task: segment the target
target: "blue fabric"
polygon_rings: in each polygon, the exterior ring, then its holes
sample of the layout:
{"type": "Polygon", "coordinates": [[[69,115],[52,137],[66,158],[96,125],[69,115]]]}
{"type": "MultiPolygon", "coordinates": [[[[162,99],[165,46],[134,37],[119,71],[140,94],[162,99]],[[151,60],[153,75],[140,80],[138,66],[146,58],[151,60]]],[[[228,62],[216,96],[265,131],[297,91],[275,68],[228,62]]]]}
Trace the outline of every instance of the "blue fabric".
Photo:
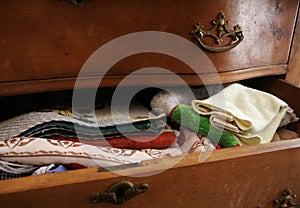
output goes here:
{"type": "Polygon", "coordinates": [[[46,173],[50,173],[63,172],[67,171],[67,168],[66,167],[62,165],[59,165],[45,172],[46,173]]]}

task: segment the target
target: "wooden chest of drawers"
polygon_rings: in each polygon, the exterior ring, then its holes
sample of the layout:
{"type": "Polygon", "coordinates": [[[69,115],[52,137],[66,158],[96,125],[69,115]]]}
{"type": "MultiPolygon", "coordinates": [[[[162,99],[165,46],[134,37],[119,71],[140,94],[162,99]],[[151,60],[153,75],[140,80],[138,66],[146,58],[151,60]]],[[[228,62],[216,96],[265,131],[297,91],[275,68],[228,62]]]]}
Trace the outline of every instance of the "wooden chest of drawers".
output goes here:
{"type": "MultiPolygon", "coordinates": [[[[287,102],[300,115],[299,95],[300,77],[298,43],[300,35],[297,19],[298,9],[298,0],[219,1],[215,0],[209,2],[197,0],[185,1],[168,0],[90,1],[81,6],[76,6],[66,2],[51,0],[25,1],[10,0],[1,6],[0,61],[0,95],[4,98],[35,93],[43,93],[73,89],[78,75],[82,76],[79,88],[101,87],[115,87],[130,73],[135,80],[125,86],[180,86],[175,76],[179,76],[190,86],[197,86],[240,81],[272,93],[287,102]],[[198,44],[191,33],[193,26],[199,22],[205,26],[201,29],[208,31],[212,26],[211,19],[216,21],[220,13],[224,14],[224,22],[228,21],[228,29],[238,24],[242,29],[243,37],[235,48],[221,52],[212,52],[206,50],[198,44]],[[110,68],[103,68],[106,64],[99,64],[95,55],[106,45],[116,43],[120,38],[131,37],[142,32],[161,34],[155,39],[145,38],[140,42],[131,42],[129,46],[125,42],[107,53],[111,57],[119,57],[117,62],[112,64],[110,68]],[[173,42],[169,40],[189,41],[192,50],[185,55],[192,63],[174,57],[170,51],[180,51],[181,42],[173,42]],[[151,67],[167,69],[163,70],[132,73],[137,70],[151,67]],[[199,58],[208,62],[198,66],[199,58]],[[157,40],[154,47],[149,46],[152,40],[157,40]],[[87,70],[83,70],[88,63],[91,67],[87,70]],[[194,53],[194,48],[198,48],[199,52],[194,53]],[[165,43],[170,43],[166,51],[165,43]],[[134,48],[133,52],[129,50],[130,46],[134,48]],[[192,69],[194,65],[200,68],[192,69]]],[[[148,184],[146,191],[118,206],[127,207],[272,207],[275,199],[279,199],[283,190],[290,188],[295,194],[300,193],[300,165],[298,161],[300,154],[300,139],[218,150],[212,153],[191,154],[178,161],[174,158],[146,161],[141,165],[134,167],[124,167],[114,171],[98,171],[98,167],[45,175],[0,181],[0,206],[5,207],[115,207],[116,205],[104,202],[98,205],[91,202],[91,196],[104,191],[115,182],[128,181],[125,186],[136,184],[148,184]],[[170,166],[167,170],[154,174],[164,169],[166,164],[170,166]]],[[[227,45],[231,46],[235,41],[225,39],[221,45],[217,45],[212,39],[206,37],[200,42],[205,46],[212,46],[217,50],[223,50],[227,45]]],[[[121,185],[115,190],[122,199],[125,188],[121,185]]],[[[292,127],[300,133],[299,123],[292,127]]]]}

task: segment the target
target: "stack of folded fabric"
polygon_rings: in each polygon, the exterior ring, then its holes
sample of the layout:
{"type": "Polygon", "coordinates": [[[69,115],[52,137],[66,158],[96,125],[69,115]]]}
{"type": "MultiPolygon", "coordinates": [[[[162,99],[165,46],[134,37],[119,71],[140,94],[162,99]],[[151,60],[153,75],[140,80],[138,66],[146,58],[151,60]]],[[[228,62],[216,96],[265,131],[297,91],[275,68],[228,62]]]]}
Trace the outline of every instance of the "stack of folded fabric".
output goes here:
{"type": "Polygon", "coordinates": [[[191,148],[186,147],[182,149],[177,143],[178,137],[183,138],[183,135],[180,136],[178,131],[172,129],[168,126],[165,114],[152,115],[142,104],[135,104],[129,111],[130,118],[120,110],[119,113],[114,112],[114,116],[110,113],[111,106],[107,105],[103,108],[91,113],[80,114],[73,112],[69,109],[59,110],[48,110],[36,111],[23,114],[0,123],[0,162],[5,163],[11,169],[5,168],[1,169],[3,178],[9,178],[68,170],[74,168],[74,164],[78,167],[93,167],[98,166],[106,168],[118,165],[137,163],[146,160],[168,156],[178,156],[192,151],[194,152],[214,149],[214,146],[195,135],[193,137],[193,142],[187,139],[185,143],[189,142],[191,148]],[[15,169],[19,165],[23,165],[31,169],[21,172],[15,169]]]}
{"type": "Polygon", "coordinates": [[[139,115],[134,115],[130,119],[121,114],[112,118],[110,112],[106,110],[111,108],[108,106],[104,109],[96,110],[95,113],[96,121],[89,111],[83,115],[75,115],[70,109],[60,110],[47,110],[27,113],[5,121],[0,124],[0,139],[10,138],[23,136],[28,137],[36,137],[51,138],[52,136],[75,137],[94,140],[92,139],[116,138],[120,137],[124,134],[132,136],[139,135],[157,135],[163,131],[166,125],[164,114],[156,115],[149,115],[149,111],[135,111],[139,115]]]}
{"type": "Polygon", "coordinates": [[[286,103],[274,96],[239,84],[232,84],[208,98],[203,99],[202,95],[207,96],[202,88],[198,93],[198,97],[192,96],[184,90],[175,91],[171,93],[164,91],[159,91],[150,101],[151,112],[142,104],[133,102],[129,110],[124,108],[114,109],[112,114],[110,104],[103,104],[103,108],[92,111],[85,109],[84,113],[79,113],[68,109],[35,111],[23,114],[0,123],[0,179],[4,179],[39,174],[57,172],[81,168],[99,166],[105,168],[127,164],[140,163],[145,160],[170,156],[178,156],[190,153],[209,151],[213,151],[219,148],[233,147],[248,144],[265,143],[271,141],[278,127],[285,126],[290,122],[298,120],[286,103]]]}

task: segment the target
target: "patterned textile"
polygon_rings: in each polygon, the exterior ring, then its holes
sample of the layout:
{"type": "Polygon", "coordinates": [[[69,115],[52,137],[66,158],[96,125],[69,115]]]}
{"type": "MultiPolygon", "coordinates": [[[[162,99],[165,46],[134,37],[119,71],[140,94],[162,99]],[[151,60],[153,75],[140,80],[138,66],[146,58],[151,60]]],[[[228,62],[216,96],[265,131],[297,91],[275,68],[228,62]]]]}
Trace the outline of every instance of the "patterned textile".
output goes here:
{"type": "Polygon", "coordinates": [[[170,147],[165,149],[155,149],[148,148],[137,150],[139,149],[125,149],[109,147],[103,147],[85,144],[78,142],[62,140],[58,140],[38,138],[31,138],[23,137],[8,139],[0,142],[0,159],[4,161],[13,162],[17,162],[22,164],[35,165],[60,164],[78,164],[87,167],[93,167],[97,166],[104,167],[109,167],[118,165],[138,163],[144,160],[148,160],[156,158],[160,158],[169,156],[173,157],[182,155],[187,153],[191,153],[215,150],[214,146],[204,137],[200,138],[197,134],[188,130],[184,130],[185,140],[181,146],[176,143],[170,147]]]}
{"type": "Polygon", "coordinates": [[[96,114],[98,119],[95,123],[83,116],[75,116],[71,117],[72,114],[66,114],[65,111],[56,112],[50,111],[48,112],[32,112],[18,116],[0,123],[0,140],[11,138],[24,136],[29,137],[38,137],[49,138],[54,135],[68,136],[71,137],[87,138],[91,139],[95,138],[99,139],[101,137],[106,138],[110,138],[122,136],[122,134],[135,135],[147,135],[159,134],[166,127],[165,115],[163,114],[156,116],[152,115],[147,117],[142,116],[133,118],[129,122],[128,119],[120,115],[119,119],[107,119],[107,117],[101,117],[101,113],[96,114]],[[61,112],[65,112],[63,116],[61,112]]]}
{"type": "Polygon", "coordinates": [[[0,170],[0,180],[5,180],[14,178],[18,178],[24,176],[21,174],[16,174],[10,173],[3,171],[0,170]]]}
{"type": "Polygon", "coordinates": [[[184,138],[182,138],[184,141],[182,147],[181,145],[181,149],[184,154],[191,153],[195,153],[212,151],[216,150],[215,146],[213,145],[207,137],[202,137],[201,135],[197,135],[195,132],[190,130],[186,128],[182,128],[182,131],[181,136],[184,138]]]}
{"type": "Polygon", "coordinates": [[[16,138],[8,139],[4,141],[0,141],[0,159],[4,161],[15,162],[32,165],[61,164],[77,163],[89,167],[99,166],[104,167],[134,163],[138,163],[143,160],[147,160],[164,156],[164,155],[177,156],[182,154],[181,150],[176,145],[167,149],[157,150],[161,153],[153,152],[147,152],[146,149],[142,151],[130,149],[121,149],[109,147],[101,147],[83,144],[79,142],[75,142],[62,140],[58,140],[35,138],[19,137],[21,138],[16,138]]]}
{"type": "Polygon", "coordinates": [[[0,180],[4,180],[8,179],[17,178],[30,175],[35,171],[38,167],[30,165],[26,165],[13,163],[7,162],[0,160],[0,180]]]}
{"type": "Polygon", "coordinates": [[[60,140],[65,140],[79,142],[86,144],[97,146],[106,146],[106,147],[110,146],[116,148],[140,149],[146,149],[150,148],[161,149],[167,148],[174,144],[176,142],[177,136],[173,131],[167,130],[158,135],[133,135],[128,138],[129,137],[121,137],[106,139],[97,139],[92,140],[86,139],[79,139],[75,137],[66,137],[55,135],[51,137],[51,139],[60,140]]]}
{"type": "Polygon", "coordinates": [[[74,170],[78,169],[87,168],[84,166],[76,163],[72,163],[63,165],[49,164],[51,165],[41,166],[36,166],[20,164],[15,163],[11,163],[0,160],[0,166],[1,164],[0,171],[0,180],[5,180],[14,178],[18,178],[33,175],[37,175],[50,173],[59,172],[63,172],[69,170],[74,170]],[[4,168],[3,169],[4,165],[11,167],[9,168],[4,168]]]}
{"type": "Polygon", "coordinates": [[[2,161],[0,159],[0,170],[8,173],[17,174],[24,174],[31,173],[38,168],[32,165],[16,164],[17,163],[2,161]]]}

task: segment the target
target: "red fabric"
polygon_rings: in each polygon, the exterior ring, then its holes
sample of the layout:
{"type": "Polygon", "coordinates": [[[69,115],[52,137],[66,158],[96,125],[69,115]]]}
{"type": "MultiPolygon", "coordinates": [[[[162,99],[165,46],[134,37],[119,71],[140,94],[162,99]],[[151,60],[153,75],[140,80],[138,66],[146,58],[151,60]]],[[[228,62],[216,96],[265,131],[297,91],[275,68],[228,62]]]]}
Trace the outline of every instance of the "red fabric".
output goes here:
{"type": "Polygon", "coordinates": [[[177,104],[176,106],[174,106],[169,114],[169,118],[170,116],[171,118],[174,111],[178,106],[177,104]]]}
{"type": "Polygon", "coordinates": [[[215,147],[217,148],[215,149],[222,149],[224,148],[220,145],[218,143],[215,147]]]}
{"type": "Polygon", "coordinates": [[[69,170],[73,170],[87,168],[86,166],[76,163],[71,163],[69,164],[64,164],[64,166],[66,166],[69,170]]]}
{"type": "MultiPolygon", "coordinates": [[[[216,147],[216,149],[223,149],[225,147],[220,146],[222,145],[217,144],[216,147]]],[[[239,147],[241,145],[237,144],[236,146],[232,146],[235,147],[239,147]]]]}
{"type": "Polygon", "coordinates": [[[52,136],[51,139],[61,140],[65,140],[79,142],[86,144],[98,146],[110,146],[116,148],[142,149],[153,148],[157,149],[161,149],[169,147],[177,140],[176,135],[172,132],[164,132],[157,136],[151,136],[147,135],[143,136],[133,136],[132,139],[125,137],[121,137],[108,139],[106,140],[102,139],[94,140],[79,139],[75,137],[67,137],[56,135],[52,136]]]}

